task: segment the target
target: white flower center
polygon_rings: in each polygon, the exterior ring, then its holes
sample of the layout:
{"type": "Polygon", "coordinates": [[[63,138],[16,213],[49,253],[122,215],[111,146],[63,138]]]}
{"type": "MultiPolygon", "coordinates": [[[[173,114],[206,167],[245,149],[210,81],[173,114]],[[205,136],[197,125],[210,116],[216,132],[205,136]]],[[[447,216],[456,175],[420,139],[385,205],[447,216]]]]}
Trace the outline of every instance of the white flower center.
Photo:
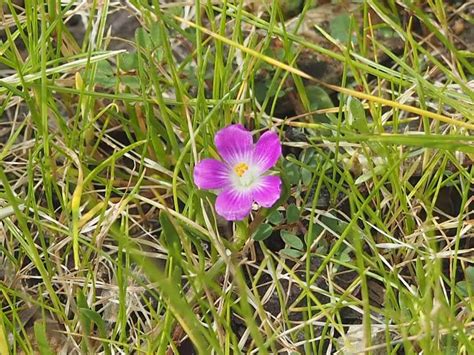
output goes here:
{"type": "Polygon", "coordinates": [[[260,176],[259,171],[247,163],[245,162],[240,162],[235,164],[232,170],[234,174],[231,174],[231,180],[235,188],[239,190],[247,190],[253,186],[259,180],[260,176]]]}

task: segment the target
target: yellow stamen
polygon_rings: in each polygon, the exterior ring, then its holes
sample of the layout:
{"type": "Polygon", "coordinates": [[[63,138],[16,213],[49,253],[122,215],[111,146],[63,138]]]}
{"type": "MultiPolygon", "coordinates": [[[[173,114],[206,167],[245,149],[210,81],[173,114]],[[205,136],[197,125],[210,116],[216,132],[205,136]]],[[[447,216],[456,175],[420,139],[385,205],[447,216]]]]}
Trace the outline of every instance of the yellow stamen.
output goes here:
{"type": "Polygon", "coordinates": [[[240,177],[242,177],[246,172],[249,168],[249,167],[246,163],[240,162],[242,163],[239,163],[234,166],[234,170],[236,174],[240,177]]]}

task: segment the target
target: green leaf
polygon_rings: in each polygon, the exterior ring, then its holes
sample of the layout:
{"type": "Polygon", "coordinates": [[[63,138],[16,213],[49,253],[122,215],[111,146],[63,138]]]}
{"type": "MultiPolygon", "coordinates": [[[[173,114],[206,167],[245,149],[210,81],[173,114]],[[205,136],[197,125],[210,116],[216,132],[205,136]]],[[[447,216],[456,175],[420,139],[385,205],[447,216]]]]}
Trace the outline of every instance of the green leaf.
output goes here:
{"type": "Polygon", "coordinates": [[[150,49],[152,48],[152,41],[149,34],[142,28],[138,28],[135,33],[135,39],[138,45],[143,48],[150,49]]]}
{"type": "Polygon", "coordinates": [[[97,70],[96,75],[113,76],[114,74],[114,70],[112,66],[108,61],[104,60],[97,63],[97,70]]]}
{"type": "Polygon", "coordinates": [[[300,238],[293,234],[287,231],[283,230],[280,233],[281,237],[287,245],[291,246],[293,248],[301,250],[304,248],[304,244],[302,240],[300,238]]]}
{"type": "Polygon", "coordinates": [[[323,254],[321,255],[327,254],[329,249],[328,242],[324,239],[322,239],[320,245],[319,243],[316,249],[316,254],[323,254]]]}
{"type": "Polygon", "coordinates": [[[406,134],[384,133],[383,135],[367,134],[348,134],[343,138],[349,142],[355,142],[359,143],[364,142],[374,143],[391,144],[399,146],[404,145],[410,146],[418,148],[422,147],[447,150],[452,152],[456,151],[460,151],[468,153],[474,153],[474,146],[472,146],[472,136],[467,135],[449,135],[433,134],[427,135],[422,133],[420,134],[406,134]]]}
{"type": "Polygon", "coordinates": [[[301,168],[301,176],[303,185],[308,186],[310,185],[312,178],[312,172],[304,168],[301,168]]]}
{"type": "Polygon", "coordinates": [[[468,297],[469,295],[468,288],[469,290],[469,284],[465,281],[463,280],[456,283],[456,287],[459,294],[463,297],[468,297]]]}
{"type": "Polygon", "coordinates": [[[457,282],[456,286],[458,290],[459,293],[464,297],[468,297],[469,295],[474,293],[474,267],[470,266],[466,268],[465,273],[465,280],[464,280],[457,282]]]}
{"type": "Polygon", "coordinates": [[[314,85],[310,85],[306,87],[306,92],[308,99],[310,102],[310,109],[314,111],[314,110],[330,108],[334,106],[332,101],[328,94],[325,90],[318,86],[314,85]]]}
{"type": "Polygon", "coordinates": [[[254,84],[254,93],[256,98],[259,103],[263,103],[266,97],[267,91],[267,86],[264,81],[259,81],[254,84]]]}
{"type": "Polygon", "coordinates": [[[88,308],[88,306],[86,298],[82,290],[79,290],[77,296],[77,300],[76,300],[78,308],[88,308]]]}
{"type": "MultiPolygon", "coordinates": [[[[326,91],[320,87],[315,85],[311,85],[306,88],[306,94],[310,104],[310,110],[313,111],[335,107],[330,97],[326,91]]],[[[330,119],[328,114],[317,114],[313,116],[313,120],[320,123],[330,123],[330,119]]]]}
{"type": "Polygon", "coordinates": [[[46,332],[45,325],[45,324],[39,321],[38,321],[34,323],[34,332],[35,336],[38,346],[39,353],[42,355],[53,355],[54,353],[50,348],[46,332]]]}
{"type": "Polygon", "coordinates": [[[348,102],[348,120],[350,125],[361,133],[366,133],[370,132],[364,108],[361,102],[357,99],[353,97],[349,97],[348,102]]]}
{"type": "Polygon", "coordinates": [[[114,86],[116,82],[116,78],[115,78],[113,69],[109,62],[105,61],[102,61],[97,64],[97,70],[96,74],[94,78],[94,82],[99,85],[106,88],[109,88],[114,86]]]}
{"type": "Polygon", "coordinates": [[[138,67],[138,56],[136,52],[132,53],[124,53],[120,55],[120,68],[125,71],[129,71],[136,70],[138,67]]]}
{"type": "MultiPolygon", "coordinates": [[[[93,310],[88,306],[86,298],[83,292],[80,289],[77,296],[77,304],[82,325],[84,328],[86,334],[91,334],[92,330],[92,323],[96,324],[100,337],[106,340],[107,338],[107,334],[106,330],[105,323],[100,314],[93,310]]],[[[110,355],[110,348],[108,343],[105,340],[103,343],[105,353],[110,355]]]]}
{"type": "Polygon", "coordinates": [[[268,238],[271,234],[273,230],[273,228],[271,225],[264,223],[258,227],[253,236],[253,239],[256,241],[262,241],[268,238]]]}
{"type": "Polygon", "coordinates": [[[159,216],[160,223],[162,227],[163,231],[164,238],[165,238],[169,253],[175,258],[180,259],[180,255],[182,248],[181,241],[179,237],[178,233],[169,218],[167,214],[162,212],[159,216]]]}
{"type": "Polygon", "coordinates": [[[97,325],[100,333],[104,336],[106,335],[104,322],[100,315],[96,312],[88,308],[81,308],[80,312],[88,319],[97,325]]]}
{"type": "Polygon", "coordinates": [[[343,233],[347,225],[347,223],[340,220],[335,217],[323,216],[321,216],[320,219],[322,223],[323,224],[333,231],[337,233],[343,233]]]}
{"type": "Polygon", "coordinates": [[[283,220],[283,214],[278,211],[274,211],[267,217],[267,221],[272,224],[276,225],[280,224],[283,220]]]}
{"type": "Polygon", "coordinates": [[[121,79],[122,83],[133,89],[137,89],[141,87],[140,86],[139,78],[135,76],[122,76],[121,79]]]}
{"type": "Polygon", "coordinates": [[[90,309],[81,308],[80,311],[81,315],[97,325],[97,328],[99,332],[100,337],[105,340],[102,343],[106,354],[110,354],[110,349],[109,345],[106,340],[108,339],[104,320],[102,318],[98,313],[90,309]]]}
{"type": "Polygon", "coordinates": [[[350,17],[346,12],[337,16],[330,21],[330,26],[329,31],[332,37],[336,39],[345,44],[349,42],[350,36],[350,21],[351,23],[350,17]]]}
{"type": "MultiPolygon", "coordinates": [[[[284,48],[280,47],[268,46],[270,47],[265,48],[263,52],[263,54],[267,55],[267,56],[271,57],[280,61],[284,61],[285,56],[285,52],[284,48]]],[[[270,64],[269,66],[270,70],[273,70],[274,69],[270,64]]]]}
{"type": "Polygon", "coordinates": [[[371,180],[369,179],[373,179],[374,176],[379,176],[383,175],[386,171],[387,169],[385,165],[378,165],[373,168],[373,170],[367,172],[361,175],[355,180],[354,185],[358,185],[365,182],[371,180]]]}
{"type": "Polygon", "coordinates": [[[302,256],[303,254],[301,251],[289,248],[285,248],[285,249],[280,250],[280,253],[284,254],[293,258],[298,258],[302,256]]]}
{"type": "Polygon", "coordinates": [[[315,149],[310,147],[310,148],[305,149],[301,152],[300,157],[300,161],[304,162],[302,163],[308,166],[313,167],[317,164],[318,159],[317,152],[315,149]]]}
{"type": "Polygon", "coordinates": [[[288,180],[291,185],[295,185],[299,183],[300,179],[300,170],[298,166],[292,162],[287,160],[285,160],[283,164],[286,176],[288,177],[288,180]]]}
{"type": "Polygon", "coordinates": [[[291,224],[291,223],[295,223],[299,220],[300,216],[300,211],[297,206],[293,203],[288,206],[286,214],[287,222],[291,224]]]}
{"type": "Polygon", "coordinates": [[[159,22],[155,22],[151,25],[150,32],[150,38],[153,43],[155,47],[160,45],[161,43],[161,26],[159,22]]]}
{"type": "Polygon", "coordinates": [[[263,103],[264,101],[267,97],[274,97],[275,95],[279,98],[283,97],[286,93],[284,89],[278,90],[278,87],[276,87],[270,88],[271,80],[271,78],[268,78],[268,80],[262,80],[255,83],[254,86],[255,97],[256,97],[258,102],[263,103]]]}
{"type": "Polygon", "coordinates": [[[111,88],[115,86],[116,82],[115,78],[111,77],[109,77],[97,76],[95,81],[96,83],[97,84],[105,88],[111,88]]]}
{"type": "Polygon", "coordinates": [[[204,334],[205,331],[193,310],[193,306],[183,296],[183,290],[180,283],[176,282],[176,280],[167,276],[162,268],[158,267],[150,258],[143,258],[138,250],[133,250],[132,256],[134,260],[142,269],[146,274],[151,282],[156,283],[156,290],[159,294],[161,299],[165,302],[167,307],[172,313],[177,322],[185,329],[187,334],[192,341],[197,353],[204,353],[206,349],[210,349],[204,334]]]}
{"type": "Polygon", "coordinates": [[[351,249],[347,248],[342,251],[342,252],[339,256],[338,260],[344,263],[348,263],[352,260],[350,256],[351,249]]]}

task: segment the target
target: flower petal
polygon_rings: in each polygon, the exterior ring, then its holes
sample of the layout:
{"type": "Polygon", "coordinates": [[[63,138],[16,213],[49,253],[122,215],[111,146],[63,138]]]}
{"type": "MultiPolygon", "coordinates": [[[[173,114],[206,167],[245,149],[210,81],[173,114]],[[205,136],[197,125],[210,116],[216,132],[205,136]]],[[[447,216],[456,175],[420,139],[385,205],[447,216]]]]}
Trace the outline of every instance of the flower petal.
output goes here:
{"type": "Polygon", "coordinates": [[[253,146],[252,134],[239,124],[234,124],[226,127],[217,132],[215,136],[215,144],[220,155],[228,164],[233,165],[243,160],[248,162],[253,146]]]}
{"type": "Polygon", "coordinates": [[[255,150],[253,156],[253,160],[254,164],[258,166],[261,170],[263,172],[269,169],[275,165],[282,153],[282,147],[278,136],[275,132],[267,131],[261,136],[256,145],[255,150]]]}
{"type": "Polygon", "coordinates": [[[204,159],[197,164],[194,169],[194,183],[201,189],[218,189],[223,188],[229,184],[229,170],[227,166],[222,162],[214,159],[204,159]]]}
{"type": "Polygon", "coordinates": [[[253,202],[252,198],[252,194],[250,191],[246,192],[241,192],[234,189],[228,189],[230,190],[225,190],[217,197],[215,206],[217,214],[229,221],[234,221],[243,219],[250,214],[253,202]]]}
{"type": "Polygon", "coordinates": [[[279,176],[263,176],[257,186],[253,190],[253,198],[260,206],[265,207],[271,207],[279,198],[281,194],[281,180],[279,176]]]}

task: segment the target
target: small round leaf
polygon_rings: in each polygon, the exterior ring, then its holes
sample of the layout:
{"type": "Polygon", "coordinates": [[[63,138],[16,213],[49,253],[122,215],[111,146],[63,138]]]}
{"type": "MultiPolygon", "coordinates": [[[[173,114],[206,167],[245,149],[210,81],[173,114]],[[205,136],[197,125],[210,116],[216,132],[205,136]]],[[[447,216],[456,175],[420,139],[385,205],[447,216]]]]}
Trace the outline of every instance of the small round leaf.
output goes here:
{"type": "Polygon", "coordinates": [[[303,254],[301,251],[289,248],[285,248],[285,249],[280,250],[280,253],[284,254],[293,258],[298,258],[302,256],[303,254]]]}
{"type": "Polygon", "coordinates": [[[271,234],[273,229],[271,225],[264,223],[263,222],[257,229],[253,236],[253,239],[256,241],[262,241],[268,238],[271,234]]]}
{"type": "Polygon", "coordinates": [[[300,216],[300,212],[298,208],[295,204],[290,204],[287,209],[286,215],[287,217],[287,222],[291,224],[291,223],[295,223],[299,220],[300,216]]]}
{"type": "Polygon", "coordinates": [[[280,234],[285,243],[295,249],[297,249],[301,250],[304,248],[304,244],[302,240],[300,238],[293,234],[287,231],[282,230],[280,234]]]}

